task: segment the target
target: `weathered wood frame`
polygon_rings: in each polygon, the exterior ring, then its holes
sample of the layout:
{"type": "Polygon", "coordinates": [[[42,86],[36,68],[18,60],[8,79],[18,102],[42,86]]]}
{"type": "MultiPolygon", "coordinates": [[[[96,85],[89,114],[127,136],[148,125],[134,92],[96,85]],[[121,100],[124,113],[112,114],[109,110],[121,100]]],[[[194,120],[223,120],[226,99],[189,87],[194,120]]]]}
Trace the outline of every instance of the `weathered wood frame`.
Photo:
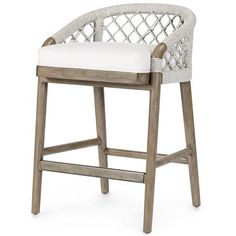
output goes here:
{"type": "MultiPolygon", "coordinates": [[[[200,198],[195,138],[194,129],[192,103],[190,82],[180,83],[186,138],[186,148],[177,152],[168,155],[164,154],[157,154],[157,143],[160,95],[162,80],[162,73],[139,74],[129,73],[93,71],[89,70],[42,67],[37,67],[38,85],[35,143],[34,166],[33,190],[32,201],[32,214],[38,214],[40,210],[40,201],[42,177],[42,171],[49,171],[97,177],[101,178],[101,190],[104,194],[109,192],[109,186],[108,179],[112,179],[136,182],[145,184],[144,221],[143,229],[145,233],[150,233],[152,229],[152,223],[155,181],[155,174],[156,168],[169,163],[175,163],[188,164],[189,168],[192,197],[193,206],[200,206],[200,198]],[[46,114],[47,88],[49,83],[57,83],[94,86],[94,91],[97,131],[97,138],[88,140],[49,147],[44,148],[44,138],[46,114]],[[106,138],[105,103],[104,98],[104,87],[112,87],[145,90],[150,91],[149,117],[147,152],[142,152],[127,150],[116,149],[107,147],[106,138]],[[46,155],[88,147],[98,145],[99,163],[99,167],[78,165],[65,163],[61,163],[43,160],[43,156],[46,155]],[[108,168],[107,155],[116,156],[128,157],[146,160],[146,172],[141,172],[108,168]]],[[[157,46],[152,55],[154,58],[162,58],[167,49],[166,44],[162,43],[157,46]]],[[[54,38],[49,38],[42,46],[50,45],[55,43],[54,38]]]]}

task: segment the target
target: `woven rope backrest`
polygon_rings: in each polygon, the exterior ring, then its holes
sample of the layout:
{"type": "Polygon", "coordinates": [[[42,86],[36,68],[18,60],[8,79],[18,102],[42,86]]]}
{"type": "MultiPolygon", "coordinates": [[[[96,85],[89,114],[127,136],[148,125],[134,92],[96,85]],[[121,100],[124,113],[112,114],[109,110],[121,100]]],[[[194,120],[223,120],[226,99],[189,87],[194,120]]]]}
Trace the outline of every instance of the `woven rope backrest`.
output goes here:
{"type": "Polygon", "coordinates": [[[192,38],[194,26],[196,21],[195,16],[189,9],[183,7],[163,4],[128,4],[104,8],[91,12],[79,17],[54,34],[52,37],[59,43],[88,42],[98,41],[107,42],[116,42],[139,43],[152,44],[156,45],[162,41],[166,44],[168,49],[163,58],[162,63],[162,71],[177,70],[187,68],[191,68],[192,38]]]}
{"type": "MultiPolygon", "coordinates": [[[[122,12],[116,15],[112,15],[105,18],[101,21],[102,26],[102,42],[121,42],[136,43],[157,44],[162,41],[173,32],[184,24],[184,20],[182,18],[179,14],[168,14],[167,12],[159,13],[152,12],[148,13],[139,11],[138,12],[130,13],[122,12]]],[[[97,32],[95,25],[96,25],[96,21],[92,21],[85,24],[81,27],[76,30],[73,34],[63,40],[65,43],[78,42],[90,42],[94,41],[95,35],[101,32],[97,32]]]]}

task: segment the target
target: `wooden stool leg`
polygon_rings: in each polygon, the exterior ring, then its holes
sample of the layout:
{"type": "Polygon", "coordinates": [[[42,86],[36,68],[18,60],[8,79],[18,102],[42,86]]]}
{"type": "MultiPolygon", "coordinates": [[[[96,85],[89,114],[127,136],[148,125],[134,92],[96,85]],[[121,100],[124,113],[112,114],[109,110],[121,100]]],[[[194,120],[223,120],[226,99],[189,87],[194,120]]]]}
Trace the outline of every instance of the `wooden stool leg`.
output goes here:
{"type": "MultiPolygon", "coordinates": [[[[107,144],[106,143],[106,129],[105,110],[104,91],[104,87],[94,87],[95,108],[96,118],[97,132],[97,136],[101,139],[102,143],[98,146],[99,162],[99,166],[102,167],[108,167],[107,156],[104,152],[107,144]]],[[[108,179],[106,178],[101,178],[101,189],[102,193],[108,193],[109,191],[109,186],[108,179]]]]}
{"type": "Polygon", "coordinates": [[[184,120],[185,132],[186,142],[186,146],[192,149],[192,154],[189,159],[189,166],[190,180],[191,186],[192,202],[193,206],[197,207],[200,206],[200,196],[199,183],[198,172],[197,155],[196,150],[195,133],[194,126],[193,109],[192,102],[191,85],[189,80],[188,82],[186,82],[180,83],[182,102],[184,120]]]}
{"type": "Polygon", "coordinates": [[[41,82],[39,77],[38,82],[38,88],[37,103],[36,122],[35,141],[34,162],[33,184],[32,201],[32,213],[37,215],[40,211],[41,185],[42,179],[42,171],[40,171],[40,162],[43,158],[44,139],[45,127],[46,110],[47,94],[47,83],[41,82]]]}
{"type": "Polygon", "coordinates": [[[162,78],[162,74],[158,73],[152,74],[152,89],[150,93],[149,116],[148,134],[147,153],[146,169],[145,182],[145,192],[144,215],[144,220],[143,231],[146,233],[150,233],[152,230],[153,207],[154,197],[155,178],[156,164],[157,143],[158,127],[159,114],[160,94],[160,90],[162,78]]]}

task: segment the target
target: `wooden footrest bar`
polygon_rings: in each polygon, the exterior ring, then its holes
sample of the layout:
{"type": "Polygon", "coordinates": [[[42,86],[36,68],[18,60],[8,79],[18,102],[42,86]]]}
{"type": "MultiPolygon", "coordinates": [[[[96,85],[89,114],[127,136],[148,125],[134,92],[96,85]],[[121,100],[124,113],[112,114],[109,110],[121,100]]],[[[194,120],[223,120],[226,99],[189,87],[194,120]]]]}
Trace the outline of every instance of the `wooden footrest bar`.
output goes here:
{"type": "Polygon", "coordinates": [[[77,142],[69,143],[55,146],[44,148],[44,155],[48,155],[63,152],[78,149],[88,147],[97,145],[101,144],[101,140],[98,138],[94,138],[96,139],[91,139],[77,142]]]}
{"type": "MultiPolygon", "coordinates": [[[[147,153],[145,152],[135,151],[119,149],[110,148],[106,148],[104,152],[108,155],[122,157],[134,158],[141,159],[146,159],[146,157],[147,153]]],[[[186,157],[187,156],[190,154],[186,155],[185,156],[185,151],[181,157],[182,151],[187,150],[185,149],[183,150],[182,149],[180,155],[169,158],[170,155],[164,154],[157,154],[157,163],[160,158],[160,162],[162,162],[167,156],[170,161],[170,162],[184,164],[188,164],[188,161],[186,157]]],[[[189,148],[187,152],[188,154],[189,150],[189,148]]],[[[171,155],[173,155],[172,153],[171,155]]],[[[177,153],[178,155],[178,152],[177,153]]]]}
{"type": "Polygon", "coordinates": [[[145,173],[141,172],[124,170],[107,168],[96,167],[94,166],[89,166],[74,164],[62,163],[58,162],[46,161],[41,161],[40,164],[40,170],[64,173],[80,175],[95,177],[99,177],[113,179],[118,180],[129,181],[133,182],[144,183],[144,177],[145,173]]]}
{"type": "Polygon", "coordinates": [[[180,160],[184,158],[188,158],[186,157],[192,154],[192,150],[190,148],[186,148],[186,149],[181,150],[177,152],[171,154],[163,157],[161,157],[158,159],[157,159],[156,163],[156,167],[159,167],[167,164],[174,161],[180,160]]]}
{"type": "MultiPolygon", "coordinates": [[[[104,150],[107,155],[116,156],[132,158],[145,159],[146,159],[146,152],[136,151],[128,150],[118,149],[108,148],[104,150]]],[[[164,154],[157,154],[157,158],[164,156],[167,156],[164,154]]]]}

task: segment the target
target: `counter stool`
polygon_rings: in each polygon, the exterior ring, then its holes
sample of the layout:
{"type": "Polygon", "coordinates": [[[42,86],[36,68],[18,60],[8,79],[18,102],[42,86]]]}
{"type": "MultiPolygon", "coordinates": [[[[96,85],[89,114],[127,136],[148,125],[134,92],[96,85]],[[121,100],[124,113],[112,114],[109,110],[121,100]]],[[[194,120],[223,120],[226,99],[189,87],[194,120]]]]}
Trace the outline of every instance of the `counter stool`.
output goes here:
{"type": "Polygon", "coordinates": [[[47,39],[40,50],[37,69],[38,83],[36,126],[33,183],[32,214],[38,214],[40,210],[40,202],[42,175],[42,171],[49,171],[96,177],[101,178],[101,193],[109,193],[109,179],[145,183],[144,219],[143,232],[150,233],[152,229],[152,224],[155,178],[156,168],[169,163],[178,163],[187,164],[189,168],[192,198],[192,204],[197,208],[200,204],[200,199],[198,173],[192,104],[191,87],[190,83],[192,70],[191,69],[192,47],[193,32],[195,24],[195,16],[189,9],[179,6],[159,4],[130,4],[104,8],[94,11],[79,17],[47,39]],[[97,133],[97,138],[49,147],[44,147],[45,119],[46,115],[47,89],[49,83],[75,84],[80,85],[93,86],[94,90],[97,133]],[[104,87],[110,87],[143,90],[147,90],[150,94],[148,135],[147,140],[147,151],[143,152],[118,149],[107,147],[104,96],[104,87]],[[174,153],[166,155],[157,153],[157,139],[161,84],[180,83],[186,141],[186,147],[174,153]],[[86,147],[98,145],[99,167],[64,163],[44,160],[43,156],[86,147]],[[108,168],[107,155],[137,158],[146,160],[146,172],[142,172],[108,168]]]}

